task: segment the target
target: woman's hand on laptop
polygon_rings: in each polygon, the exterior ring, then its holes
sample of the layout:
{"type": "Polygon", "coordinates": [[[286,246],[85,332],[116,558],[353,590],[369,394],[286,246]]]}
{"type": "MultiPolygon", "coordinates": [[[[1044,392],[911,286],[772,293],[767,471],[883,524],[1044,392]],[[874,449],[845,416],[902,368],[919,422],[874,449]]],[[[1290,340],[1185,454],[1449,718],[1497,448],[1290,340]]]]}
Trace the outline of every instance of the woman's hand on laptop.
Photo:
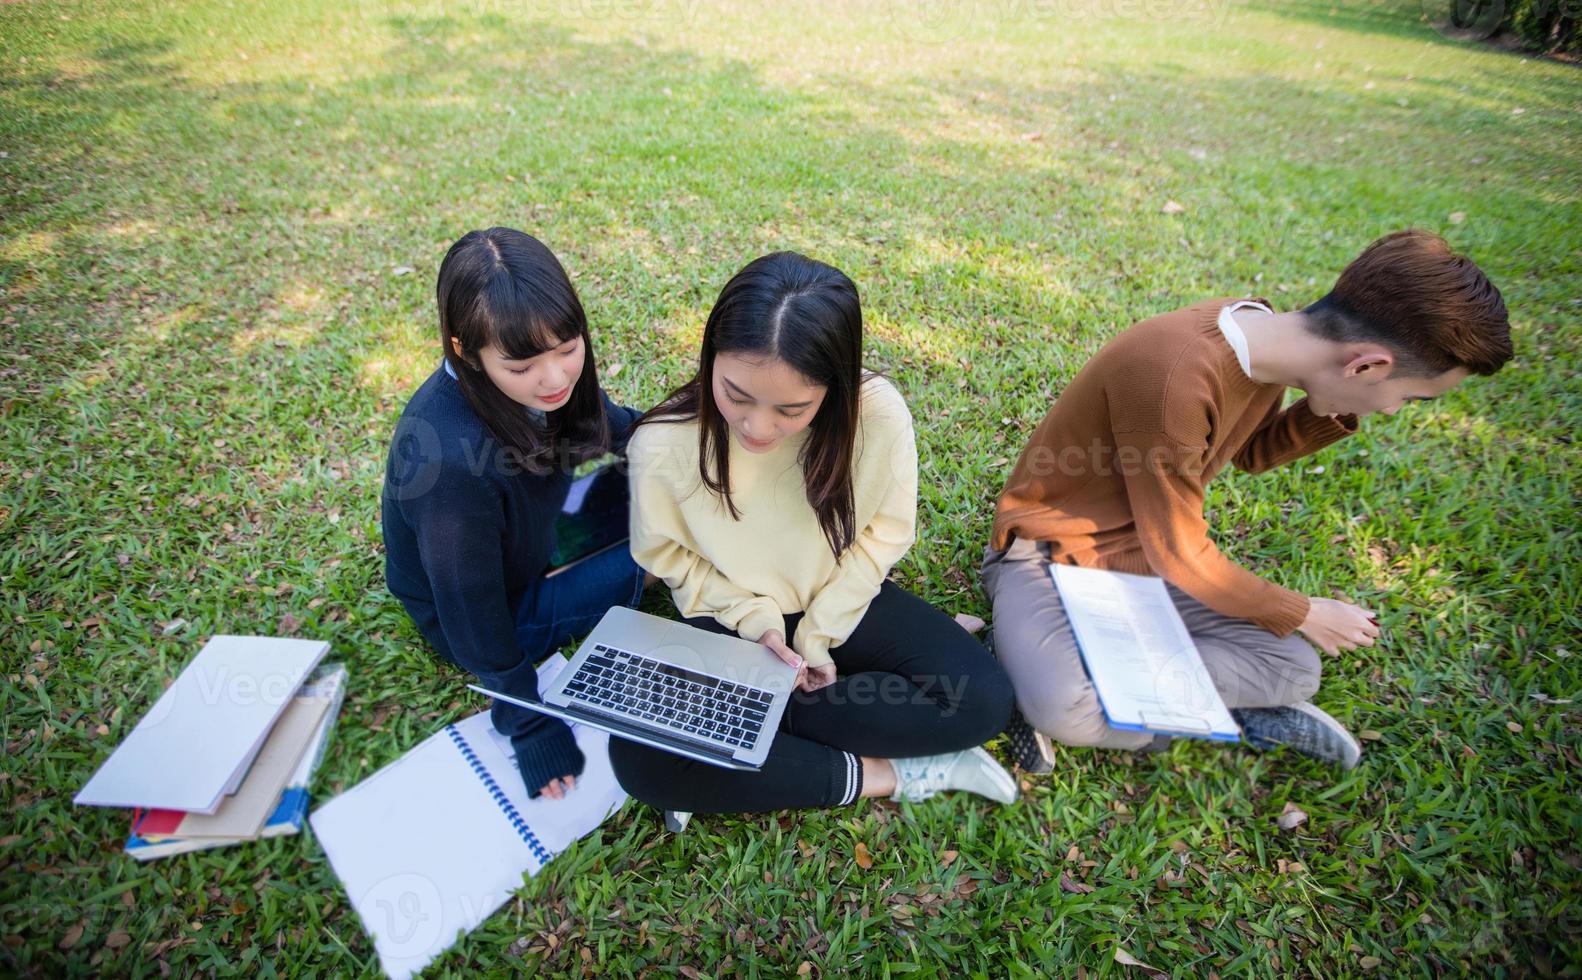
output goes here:
{"type": "Polygon", "coordinates": [[[760,641],[788,665],[798,668],[794,686],[806,692],[810,692],[832,684],[836,677],[836,669],[833,663],[815,668],[808,667],[804,659],[785,643],[783,633],[777,630],[770,630],[761,636],[760,641]]]}
{"type": "Polygon", "coordinates": [[[802,690],[810,692],[828,686],[836,680],[836,669],[834,664],[830,663],[819,667],[809,667],[805,673],[802,684],[802,690]]]}
{"type": "Polygon", "coordinates": [[[778,630],[769,630],[760,637],[760,642],[767,647],[786,664],[799,669],[794,682],[794,687],[806,689],[804,685],[808,672],[804,659],[798,654],[786,643],[782,632],[778,630]]]}
{"type": "Polygon", "coordinates": [[[557,779],[552,780],[540,790],[540,794],[556,800],[563,799],[575,786],[576,776],[570,775],[557,779]]]}

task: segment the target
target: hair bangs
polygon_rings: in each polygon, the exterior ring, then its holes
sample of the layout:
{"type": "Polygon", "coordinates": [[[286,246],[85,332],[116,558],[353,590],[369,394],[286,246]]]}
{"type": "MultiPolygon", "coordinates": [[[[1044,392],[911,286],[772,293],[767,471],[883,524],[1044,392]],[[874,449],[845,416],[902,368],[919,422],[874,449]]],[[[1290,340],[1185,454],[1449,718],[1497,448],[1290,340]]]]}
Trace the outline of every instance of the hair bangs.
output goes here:
{"type": "Polygon", "coordinates": [[[584,319],[558,297],[509,276],[496,276],[479,298],[481,317],[488,325],[491,343],[510,359],[524,359],[534,357],[556,348],[582,335],[584,319]]]}

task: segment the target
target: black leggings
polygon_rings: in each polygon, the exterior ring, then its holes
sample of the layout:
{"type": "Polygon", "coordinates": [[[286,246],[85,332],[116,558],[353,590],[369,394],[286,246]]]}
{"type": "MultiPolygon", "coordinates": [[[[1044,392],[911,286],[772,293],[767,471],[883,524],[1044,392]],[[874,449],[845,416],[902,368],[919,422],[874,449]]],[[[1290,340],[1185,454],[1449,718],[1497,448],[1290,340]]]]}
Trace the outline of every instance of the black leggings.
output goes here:
{"type": "MultiPolygon", "coordinates": [[[[905,759],[974,747],[1002,732],[1009,718],[1014,696],[1006,674],[981,644],[948,616],[887,580],[848,639],[830,650],[839,674],[833,684],[813,692],[794,692],[764,766],[757,773],[728,769],[614,737],[608,747],[617,779],[630,795],[659,809],[707,813],[748,812],[829,806],[852,802],[861,793],[860,756],[905,759]]],[[[688,624],[719,633],[731,633],[711,618],[687,619],[688,624]]],[[[786,616],[786,636],[792,636],[801,616],[786,616]]]]}

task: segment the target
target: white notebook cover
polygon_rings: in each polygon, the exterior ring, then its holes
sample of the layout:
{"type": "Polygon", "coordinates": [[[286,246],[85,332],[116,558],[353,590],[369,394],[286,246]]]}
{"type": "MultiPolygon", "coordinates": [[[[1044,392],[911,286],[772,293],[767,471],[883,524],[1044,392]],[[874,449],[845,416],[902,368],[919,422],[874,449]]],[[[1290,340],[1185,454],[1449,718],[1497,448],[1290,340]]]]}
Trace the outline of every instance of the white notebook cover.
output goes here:
{"type": "Polygon", "coordinates": [[[218,635],[211,638],[73,799],[79,805],[162,808],[213,814],[227,791],[235,789],[282,711],[330,647],[325,641],[247,636],[218,635]]]}
{"type": "Polygon", "coordinates": [[[1085,665],[1111,727],[1225,741],[1239,741],[1241,731],[1223,701],[1161,578],[1052,563],[1049,567],[1085,665]]]}
{"type": "MultiPolygon", "coordinates": [[[[397,760],[311,813],[310,824],[373,942],[383,970],[394,979],[412,976],[502,906],[521,885],[524,874],[533,875],[554,855],[595,828],[627,799],[609,766],[607,734],[582,725],[571,726],[587,762],[575,788],[564,800],[528,799],[508,741],[493,729],[486,711],[443,728],[397,760]]],[[[539,669],[541,686],[566,662],[557,654],[539,669]]]]}

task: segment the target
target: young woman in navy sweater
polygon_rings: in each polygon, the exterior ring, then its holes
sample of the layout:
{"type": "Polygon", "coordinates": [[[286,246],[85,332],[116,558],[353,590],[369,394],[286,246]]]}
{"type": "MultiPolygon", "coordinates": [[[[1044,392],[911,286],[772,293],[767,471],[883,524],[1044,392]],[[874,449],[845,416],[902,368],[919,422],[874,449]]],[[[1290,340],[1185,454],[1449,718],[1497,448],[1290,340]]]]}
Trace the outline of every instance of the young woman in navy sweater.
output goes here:
{"type": "MultiPolygon", "coordinates": [[[[390,448],[381,505],[387,582],[438,656],[477,675],[484,685],[517,697],[536,699],[536,663],[567,641],[586,633],[611,606],[636,606],[646,578],[626,547],[612,548],[547,579],[555,520],[568,495],[571,470],[580,463],[623,449],[636,411],[615,405],[599,387],[585,313],[564,269],[546,245],[520,231],[497,227],[468,233],[450,248],[439,270],[437,296],[444,360],[405,406],[390,448]]],[[[565,722],[498,701],[491,710],[495,728],[510,739],[529,795],[559,798],[572,788],[585,762],[565,722]]]]}

